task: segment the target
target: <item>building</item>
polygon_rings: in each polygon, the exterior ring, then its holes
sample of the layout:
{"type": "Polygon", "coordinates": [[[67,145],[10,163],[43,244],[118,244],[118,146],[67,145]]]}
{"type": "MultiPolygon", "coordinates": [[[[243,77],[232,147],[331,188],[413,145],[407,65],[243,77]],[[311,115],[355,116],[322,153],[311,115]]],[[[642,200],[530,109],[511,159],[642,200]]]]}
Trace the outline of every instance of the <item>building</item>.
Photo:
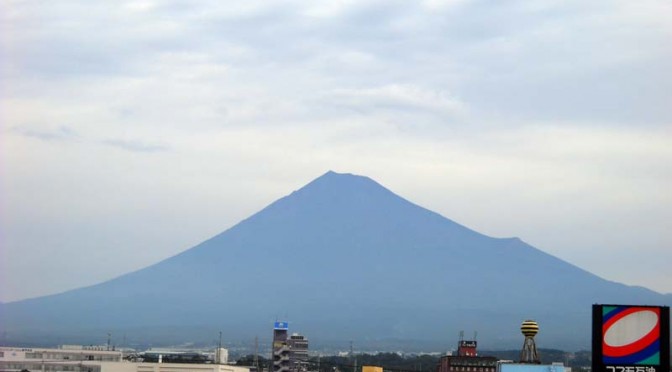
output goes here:
{"type": "Polygon", "coordinates": [[[477,349],[477,342],[474,340],[464,341],[466,340],[459,340],[458,346],[457,355],[447,355],[441,357],[437,366],[437,372],[497,372],[497,357],[478,356],[477,349]]]}
{"type": "Polygon", "coordinates": [[[103,347],[64,347],[57,349],[22,348],[0,347],[0,372],[18,372],[26,370],[32,372],[250,372],[250,367],[244,367],[210,363],[169,363],[163,362],[163,354],[161,354],[156,363],[144,362],[134,362],[123,360],[121,352],[117,351],[108,351],[103,347]]]}
{"type": "Polygon", "coordinates": [[[287,341],[288,337],[288,322],[275,322],[273,333],[273,342],[272,347],[273,361],[272,372],[290,372],[290,349],[287,341]]]}
{"type": "Polygon", "coordinates": [[[273,355],[273,372],[304,372],[308,371],[308,349],[309,343],[306,337],[297,333],[288,336],[288,322],[274,322],[272,351],[273,355]]]}
{"type": "Polygon", "coordinates": [[[500,363],[497,369],[497,372],[571,372],[571,368],[565,366],[561,363],[554,363],[547,365],[543,364],[529,363],[500,363]]]}
{"type": "Polygon", "coordinates": [[[121,351],[109,351],[106,347],[92,346],[65,345],[58,349],[40,348],[28,348],[0,347],[0,371],[19,371],[23,370],[36,371],[55,371],[100,372],[99,362],[122,362],[122,355],[121,351]]]}
{"type": "Polygon", "coordinates": [[[308,370],[308,358],[309,360],[308,352],[309,344],[308,339],[304,336],[297,333],[294,333],[288,338],[287,343],[289,347],[290,371],[293,372],[304,372],[308,370]]]}
{"type": "Polygon", "coordinates": [[[229,353],[228,350],[229,349],[218,347],[213,355],[215,363],[224,364],[228,364],[229,353]]]}

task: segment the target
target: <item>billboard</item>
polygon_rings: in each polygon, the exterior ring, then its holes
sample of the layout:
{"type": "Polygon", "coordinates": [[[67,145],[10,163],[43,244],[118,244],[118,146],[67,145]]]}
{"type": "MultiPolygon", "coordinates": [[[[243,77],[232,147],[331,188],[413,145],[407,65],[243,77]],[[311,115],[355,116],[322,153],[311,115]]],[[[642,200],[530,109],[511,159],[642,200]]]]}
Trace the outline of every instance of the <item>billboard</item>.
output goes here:
{"type": "Polygon", "coordinates": [[[281,329],[287,330],[288,328],[288,323],[286,322],[275,322],[274,325],[274,329],[281,329]]]}
{"type": "Polygon", "coordinates": [[[464,340],[459,342],[459,346],[461,347],[470,348],[476,348],[477,346],[477,341],[473,341],[469,340],[470,341],[464,341],[464,340]]]}
{"type": "Polygon", "coordinates": [[[593,305],[592,354],[592,372],[668,372],[670,367],[670,322],[669,307],[629,305],[593,305]]]}

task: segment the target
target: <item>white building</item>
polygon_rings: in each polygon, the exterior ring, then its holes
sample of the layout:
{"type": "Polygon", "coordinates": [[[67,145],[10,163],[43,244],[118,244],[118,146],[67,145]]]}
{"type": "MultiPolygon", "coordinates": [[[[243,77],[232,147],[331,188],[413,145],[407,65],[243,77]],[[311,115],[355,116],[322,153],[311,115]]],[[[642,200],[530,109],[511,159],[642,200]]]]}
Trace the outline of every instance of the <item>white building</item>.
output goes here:
{"type": "Polygon", "coordinates": [[[96,367],[97,363],[106,362],[122,362],[122,353],[119,351],[109,351],[104,347],[90,346],[92,347],[67,345],[57,349],[0,347],[0,371],[19,371],[23,370],[48,372],[46,371],[66,371],[99,372],[100,368],[96,367]]]}
{"type": "Polygon", "coordinates": [[[86,347],[66,346],[58,349],[24,348],[0,347],[0,372],[18,372],[26,370],[32,372],[250,372],[249,367],[243,367],[220,364],[203,363],[205,364],[186,363],[139,363],[122,360],[122,353],[118,351],[108,351],[103,347],[86,347]]]}

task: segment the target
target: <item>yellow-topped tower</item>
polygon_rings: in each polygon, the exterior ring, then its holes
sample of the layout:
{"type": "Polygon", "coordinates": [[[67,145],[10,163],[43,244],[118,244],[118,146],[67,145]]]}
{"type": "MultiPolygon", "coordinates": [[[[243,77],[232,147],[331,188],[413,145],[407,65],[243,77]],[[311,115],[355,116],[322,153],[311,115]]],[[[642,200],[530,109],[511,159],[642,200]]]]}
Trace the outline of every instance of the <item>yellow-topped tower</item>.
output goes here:
{"type": "Polygon", "coordinates": [[[521,325],[521,330],[522,334],[526,337],[533,337],[538,333],[539,329],[538,323],[536,321],[530,320],[525,320],[521,325]]]}
{"type": "Polygon", "coordinates": [[[521,352],[520,363],[541,364],[539,356],[537,352],[536,345],[534,339],[535,335],[539,332],[539,326],[537,322],[533,320],[524,320],[521,325],[521,331],[525,338],[522,351],[521,352]]]}

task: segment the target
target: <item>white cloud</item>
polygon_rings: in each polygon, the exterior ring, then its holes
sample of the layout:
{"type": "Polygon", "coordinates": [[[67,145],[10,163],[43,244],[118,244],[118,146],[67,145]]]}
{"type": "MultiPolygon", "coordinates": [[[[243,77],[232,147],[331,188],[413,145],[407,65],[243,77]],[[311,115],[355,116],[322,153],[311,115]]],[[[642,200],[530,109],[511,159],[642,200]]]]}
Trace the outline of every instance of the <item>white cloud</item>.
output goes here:
{"type": "Polygon", "coordinates": [[[458,115],[463,114],[466,109],[463,103],[443,91],[435,91],[421,88],[416,86],[408,85],[391,84],[379,87],[358,89],[337,89],[331,92],[331,96],[325,99],[331,99],[337,105],[349,106],[357,110],[375,110],[379,109],[396,111],[417,110],[425,110],[435,112],[439,114],[458,115]]]}

